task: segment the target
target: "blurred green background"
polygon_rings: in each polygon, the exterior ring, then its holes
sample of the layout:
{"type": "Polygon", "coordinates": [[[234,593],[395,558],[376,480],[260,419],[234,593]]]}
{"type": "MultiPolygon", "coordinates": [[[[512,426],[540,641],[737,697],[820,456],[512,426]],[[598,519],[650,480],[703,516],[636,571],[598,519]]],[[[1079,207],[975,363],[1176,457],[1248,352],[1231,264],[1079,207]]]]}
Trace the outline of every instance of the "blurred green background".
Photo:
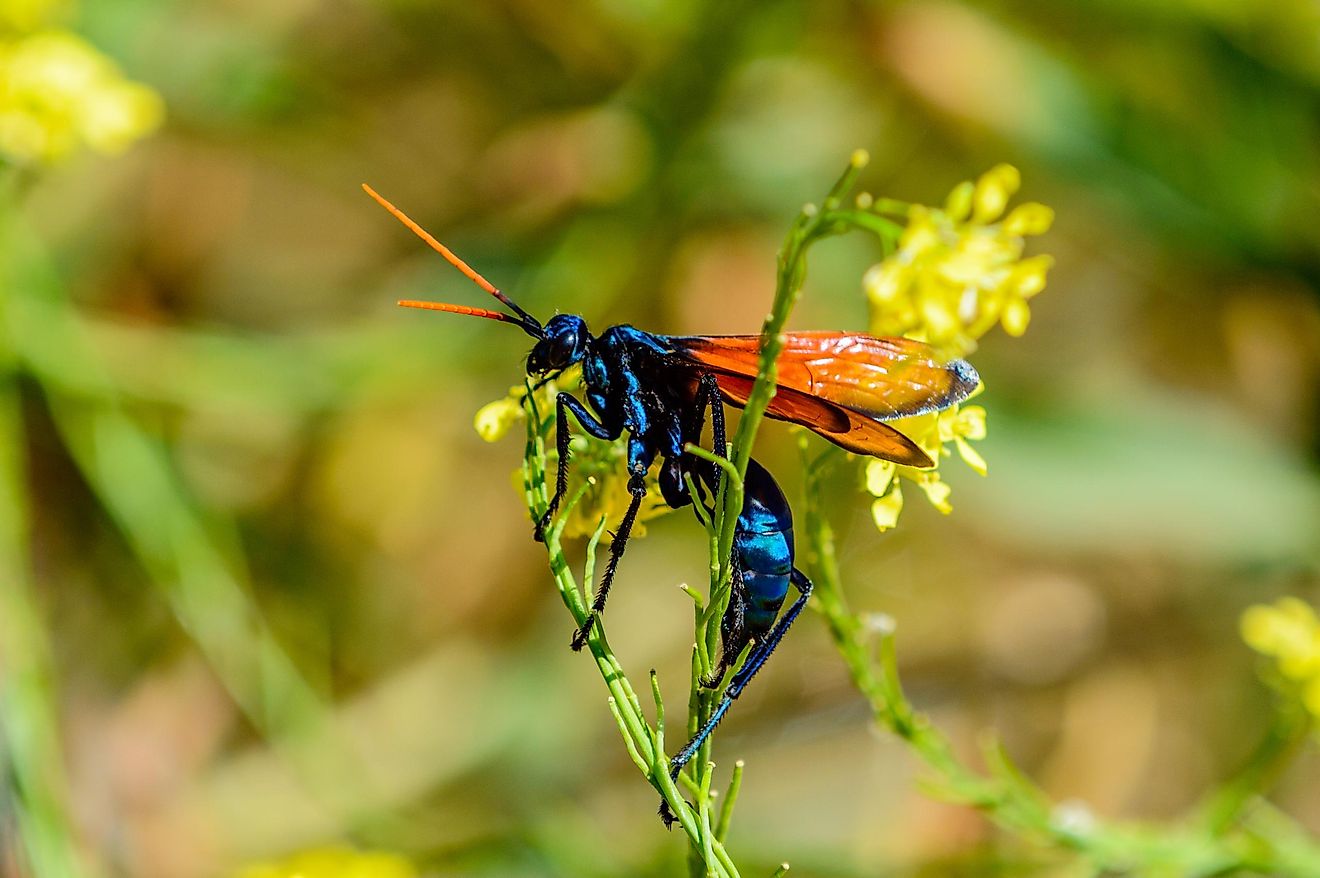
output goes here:
{"type": "MultiPolygon", "coordinates": [[[[1057,209],[1055,229],[1032,246],[1058,259],[1025,339],[991,334],[973,359],[987,384],[989,478],[951,464],[952,517],[913,501],[898,531],[877,535],[855,482],[840,477],[834,520],[855,605],[893,615],[910,693],[971,755],[988,727],[1051,794],[1111,819],[1176,817],[1243,761],[1267,727],[1271,701],[1236,630],[1243,607],[1288,592],[1316,601],[1320,548],[1320,7],[1310,0],[1122,0],[955,2],[512,0],[477,4],[387,0],[96,0],[65,11],[71,27],[164,97],[164,127],[119,158],[83,153],[50,168],[5,170],[4,225],[4,504],[10,778],[62,801],[90,868],[105,874],[206,877],[338,839],[399,853],[432,875],[673,875],[685,842],[666,833],[618,738],[592,663],[567,649],[571,630],[512,482],[521,442],[482,443],[472,413],[519,381],[528,339],[508,328],[393,308],[403,296],[488,305],[483,296],[360,193],[368,180],[535,314],[582,312],[596,329],[620,321],[667,333],[755,332],[773,292],[774,251],[794,212],[824,192],[857,146],[873,154],[862,184],[873,193],[926,204],[1002,160],[1023,170],[1023,196],[1057,209]]],[[[787,860],[803,875],[1054,873],[1057,863],[1004,841],[975,814],[925,797],[914,762],[896,741],[876,734],[819,621],[809,613],[721,730],[715,759],[749,766],[729,847],[748,875],[787,860]]],[[[675,584],[705,581],[706,542],[688,515],[657,520],[627,554],[609,612],[610,637],[633,676],[657,667],[675,705],[686,679],[692,608],[675,584]]],[[[860,275],[880,254],[857,235],[818,247],[796,328],[861,328],[867,320],[860,275]]],[[[1320,760],[1309,753],[1280,782],[1274,801],[1320,831],[1320,760]]],[[[793,497],[801,485],[789,430],[767,427],[759,452],[793,497]]],[[[0,840],[46,830],[13,820],[0,800],[0,840]]],[[[0,866],[21,875],[12,846],[0,866]]]]}

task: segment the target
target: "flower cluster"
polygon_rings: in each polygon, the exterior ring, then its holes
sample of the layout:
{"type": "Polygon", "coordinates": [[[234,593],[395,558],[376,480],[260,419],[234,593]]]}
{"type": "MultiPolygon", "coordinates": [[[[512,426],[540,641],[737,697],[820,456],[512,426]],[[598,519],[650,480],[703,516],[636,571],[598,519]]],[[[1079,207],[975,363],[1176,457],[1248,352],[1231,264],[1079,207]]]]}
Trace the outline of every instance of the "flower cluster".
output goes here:
{"type": "MultiPolygon", "coordinates": [[[[949,499],[952,489],[940,478],[939,465],[942,458],[952,455],[948,447],[951,443],[965,463],[982,476],[987,475],[986,461],[970,443],[986,436],[986,412],[982,406],[955,405],[943,411],[895,421],[893,425],[920,445],[936,464],[930,469],[916,469],[877,459],[868,459],[865,470],[866,489],[874,498],[871,510],[874,524],[882,532],[896,526],[904,501],[899,477],[900,473],[922,490],[930,503],[943,514],[953,511],[949,499]]],[[[973,396],[978,395],[982,388],[978,387],[973,396]]]]}
{"type": "Polygon", "coordinates": [[[1273,659],[1284,681],[1298,693],[1307,711],[1320,720],[1320,622],[1313,608],[1297,598],[1285,597],[1270,605],[1251,606],[1243,615],[1241,621],[1241,633],[1244,640],[1251,648],[1273,659]]]}
{"type": "Polygon", "coordinates": [[[409,861],[393,853],[362,851],[341,847],[330,847],[301,852],[276,862],[262,863],[246,867],[237,874],[237,878],[415,878],[417,871],[409,861]]]}
{"type": "Polygon", "coordinates": [[[0,31],[29,32],[55,21],[61,16],[67,4],[64,0],[0,0],[0,31]]]}
{"type": "Polygon", "coordinates": [[[0,4],[0,158],[19,164],[48,163],[66,157],[84,145],[106,154],[120,151],[158,127],[163,115],[163,101],[153,89],[126,79],[114,62],[85,40],[65,30],[41,26],[43,18],[55,12],[53,3],[30,0],[0,4]]]}
{"type": "MultiPolygon", "coordinates": [[[[949,356],[964,356],[975,348],[977,340],[997,324],[1014,337],[1024,333],[1031,317],[1028,301],[1044,288],[1052,257],[1043,255],[1024,258],[1025,237],[1045,233],[1053,222],[1053,211],[1042,203],[1024,203],[1004,213],[1021,180],[1018,170],[1010,165],[998,165],[973,182],[963,182],[953,189],[942,209],[916,205],[907,208],[908,224],[898,239],[896,251],[866,272],[863,282],[871,307],[870,330],[877,335],[904,336],[927,341],[949,356]]],[[[970,443],[986,436],[986,413],[982,407],[965,404],[892,424],[922,447],[936,464],[933,468],[922,470],[877,460],[868,461],[865,472],[866,489],[874,498],[871,515],[881,532],[895,526],[904,504],[900,476],[917,485],[936,509],[949,514],[951,488],[940,478],[941,459],[952,456],[950,445],[971,468],[985,476],[987,463],[970,443]]]]}
{"type": "Polygon", "coordinates": [[[998,165],[973,182],[963,182],[953,189],[942,209],[913,205],[895,253],[866,272],[863,283],[871,303],[871,330],[878,335],[920,337],[944,351],[961,356],[973,351],[977,339],[998,323],[1012,336],[1023,335],[1031,318],[1028,301],[1044,288],[1053,257],[1045,255],[1023,258],[1026,237],[1045,233],[1053,223],[1053,210],[1039,203],[1023,203],[1004,216],[1008,202],[1020,185],[1020,173],[1011,165],[998,165]]]}
{"type": "MultiPolygon", "coordinates": [[[[618,522],[623,516],[632,497],[627,490],[626,459],[626,439],[608,442],[581,435],[574,435],[569,445],[574,466],[570,468],[569,497],[573,496],[585,480],[586,489],[580,502],[566,513],[563,532],[564,537],[588,536],[594,533],[603,516],[608,522],[618,522]]],[[[510,388],[510,395],[485,405],[476,414],[474,426],[480,436],[488,442],[498,441],[516,424],[526,419],[528,407],[525,403],[528,388],[524,385],[510,388]]],[[[639,510],[631,536],[645,536],[645,522],[671,511],[661,498],[654,471],[647,476],[648,492],[639,510]]],[[[554,399],[561,389],[573,389],[580,381],[580,370],[574,369],[536,390],[537,409],[543,416],[554,411],[554,399]]],[[[521,469],[514,474],[516,484],[521,485],[521,469]]],[[[553,464],[558,459],[552,454],[549,459],[553,464]]]]}

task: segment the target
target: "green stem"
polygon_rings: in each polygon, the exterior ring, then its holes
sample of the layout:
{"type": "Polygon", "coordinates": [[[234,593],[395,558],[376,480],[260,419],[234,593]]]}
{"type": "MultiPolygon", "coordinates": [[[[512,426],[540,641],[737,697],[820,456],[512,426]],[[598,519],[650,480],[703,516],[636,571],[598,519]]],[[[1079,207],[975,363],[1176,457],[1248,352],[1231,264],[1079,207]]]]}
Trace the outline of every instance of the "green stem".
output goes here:
{"type": "Polygon", "coordinates": [[[743,760],[737,760],[735,764],[721,809],[715,832],[717,839],[723,841],[727,836],[731,823],[733,809],[740,791],[745,764],[743,760]]]}
{"type": "MultiPolygon", "coordinates": [[[[776,388],[776,363],[784,342],[782,332],[805,278],[807,250],[814,241],[864,223],[852,212],[840,212],[839,207],[868,160],[860,150],[825,198],[822,211],[809,205],[798,215],[781,249],[773,307],[763,326],[758,373],[732,444],[732,460],[691,445],[686,450],[724,469],[713,521],[703,514],[699,516],[711,535],[711,586],[708,602],[696,600],[696,648],[693,654],[688,728],[691,735],[708,719],[719,693],[701,686],[702,677],[710,673],[719,647],[720,625],[731,590],[733,537],[743,501],[744,479],[755,436],[776,388]]],[[[607,643],[604,624],[598,619],[586,642],[611,693],[610,707],[635,763],[649,765],[648,779],[660,793],[691,841],[693,874],[737,875],[737,871],[724,849],[721,836],[727,831],[743,771],[741,763],[736,767],[729,794],[712,829],[711,816],[713,769],[710,753],[713,742],[708,738],[691,761],[690,775],[679,780],[697,792],[695,814],[668,775],[663,742],[663,710],[658,683],[652,678],[658,720],[654,730],[646,721],[619,662],[607,643]]],[[[542,416],[530,384],[524,402],[528,412],[524,470],[525,499],[534,521],[549,507],[545,440],[553,424],[542,416]]],[[[587,607],[562,550],[561,539],[567,513],[583,496],[579,490],[546,536],[551,571],[565,604],[579,626],[586,620],[587,607]]],[[[595,551],[602,530],[598,528],[589,546],[584,582],[591,583],[595,551]]],[[[880,218],[867,215],[864,221],[881,234],[892,233],[880,218]]]]}
{"type": "Polygon", "coordinates": [[[1236,824],[1249,804],[1267,792],[1296,757],[1300,749],[1310,738],[1314,725],[1309,715],[1298,705],[1282,706],[1273,713],[1271,726],[1239,773],[1220,787],[1201,808],[1201,818],[1209,832],[1222,835],[1236,824]]]}
{"type": "MultiPolygon", "coordinates": [[[[733,464],[740,476],[744,478],[758,429],[777,385],[777,360],[784,344],[783,330],[789,315],[800,296],[806,273],[806,251],[817,238],[838,232],[833,223],[827,227],[822,225],[822,211],[808,204],[797,217],[779,254],[775,296],[771,310],[762,327],[758,373],[733,440],[733,464]]],[[[719,546],[721,562],[724,566],[722,582],[726,581],[734,528],[742,503],[741,486],[726,485],[719,546]]],[[[865,152],[857,151],[848,167],[831,189],[824,202],[824,215],[836,210],[869,160],[865,152]]]]}
{"type": "MultiPolygon", "coordinates": [[[[598,618],[588,637],[586,645],[610,694],[609,705],[631,758],[668,805],[693,849],[701,852],[704,871],[722,878],[739,878],[739,873],[720,840],[701,822],[699,812],[693,810],[669,776],[663,745],[663,703],[658,682],[652,676],[652,694],[657,708],[657,725],[653,728],[642,712],[638,697],[608,641],[604,620],[598,618]]],[[[525,401],[528,411],[523,477],[525,498],[532,520],[538,520],[549,504],[545,439],[553,424],[540,416],[535,395],[529,392],[525,401]]],[[[562,600],[578,627],[587,619],[588,607],[563,550],[563,528],[569,513],[583,496],[585,485],[567,503],[545,537],[549,567],[562,600]]],[[[583,584],[590,584],[596,551],[605,528],[602,520],[588,544],[583,584]]]]}
{"type": "MultiPolygon", "coordinates": [[[[869,156],[858,150],[823,201],[822,208],[807,204],[795,219],[779,253],[774,301],[762,328],[758,372],[731,444],[732,457],[723,465],[730,476],[722,481],[720,495],[716,500],[716,537],[712,565],[718,560],[718,570],[711,584],[710,599],[696,637],[706,673],[714,663],[709,660],[720,648],[720,622],[728,605],[731,589],[733,540],[743,501],[743,481],[759,427],[777,387],[777,361],[784,344],[783,331],[792,310],[800,297],[806,274],[806,256],[811,245],[822,238],[845,231],[847,226],[834,216],[866,164],[869,156]]],[[[720,695],[719,690],[708,690],[694,682],[695,729],[708,719],[720,695]]],[[[692,760],[694,780],[703,785],[714,742],[708,737],[692,760]]]]}
{"type": "Polygon", "coordinates": [[[1288,876],[1320,876],[1320,853],[1313,843],[1299,842],[1300,833],[1279,814],[1268,826],[1257,823],[1240,831],[1229,831],[1244,802],[1285,763],[1299,730],[1290,726],[1269,737],[1261,747],[1258,770],[1249,771],[1213,800],[1208,819],[1188,825],[1153,826],[1104,823],[1089,815],[1070,818],[1016,768],[998,745],[986,748],[984,773],[962,764],[947,737],[907,700],[900,683],[892,628],[871,629],[846,605],[837,562],[833,531],[823,513],[820,480],[825,467],[809,463],[807,471],[805,527],[817,607],[826,620],[831,635],[855,685],[870,704],[875,721],[899,737],[934,772],[942,797],[976,808],[1002,828],[1043,846],[1075,852],[1099,874],[1144,874],[1202,876],[1254,873],[1288,876]],[[872,645],[878,635],[878,649],[873,654],[872,645]]]}
{"type": "Polygon", "coordinates": [[[702,774],[702,782],[698,797],[698,810],[703,842],[703,856],[706,867],[705,873],[708,878],[714,878],[714,871],[712,864],[715,860],[713,845],[715,838],[715,832],[711,822],[710,806],[712,802],[711,791],[711,782],[713,778],[714,765],[710,764],[702,774]]]}
{"type": "MultiPolygon", "coordinates": [[[[0,772],[13,778],[12,803],[9,791],[0,792],[0,821],[6,820],[11,806],[24,863],[17,867],[36,876],[76,876],[89,874],[93,866],[81,857],[66,804],[67,787],[56,708],[55,685],[49,644],[30,577],[28,558],[28,501],[22,456],[25,436],[17,389],[11,375],[0,376],[0,772]]],[[[0,842],[5,841],[9,828],[0,823],[0,842]]]]}

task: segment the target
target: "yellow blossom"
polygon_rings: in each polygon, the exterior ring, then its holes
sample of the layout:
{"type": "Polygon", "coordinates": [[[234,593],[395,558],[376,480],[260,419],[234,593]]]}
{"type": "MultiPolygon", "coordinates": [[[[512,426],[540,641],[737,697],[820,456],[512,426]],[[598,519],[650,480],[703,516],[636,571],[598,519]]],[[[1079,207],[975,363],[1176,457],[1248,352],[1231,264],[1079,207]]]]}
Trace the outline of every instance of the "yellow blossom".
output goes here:
{"type": "Polygon", "coordinates": [[[1270,605],[1256,605],[1245,611],[1241,619],[1241,636],[1250,647],[1274,660],[1282,677],[1295,688],[1308,712],[1320,720],[1320,622],[1313,608],[1297,598],[1285,597],[1270,605]]]}
{"type": "Polygon", "coordinates": [[[952,506],[949,500],[952,490],[947,483],[942,481],[937,471],[933,470],[917,470],[913,476],[913,480],[923,491],[926,495],[928,500],[937,510],[946,515],[952,513],[952,506]]]}
{"type": "Polygon", "coordinates": [[[17,163],[50,162],[65,157],[84,145],[104,153],[119,152],[157,127],[163,115],[163,104],[156,91],[125,79],[115,63],[80,37],[62,30],[43,30],[17,40],[0,41],[0,154],[17,163]]]}
{"type": "Polygon", "coordinates": [[[971,439],[978,441],[986,437],[986,410],[980,406],[954,406],[940,413],[937,423],[938,438],[942,444],[953,442],[960,456],[966,464],[979,474],[985,476],[988,471],[986,461],[970,444],[971,439]]]}
{"type": "Polygon", "coordinates": [[[235,878],[415,878],[417,871],[409,861],[396,854],[385,852],[359,851],[344,847],[328,847],[301,852],[278,861],[257,864],[246,867],[236,873],[235,878]]]}
{"type": "Polygon", "coordinates": [[[963,182],[952,191],[943,209],[915,205],[909,210],[908,225],[899,238],[897,251],[866,273],[863,283],[872,304],[871,329],[875,334],[918,336],[953,354],[963,355],[974,349],[976,340],[998,322],[1011,335],[1022,335],[1030,320],[1028,300],[1043,289],[1052,260],[1048,255],[1023,259],[1024,237],[1045,233],[1053,222],[1053,210],[1039,203],[1024,203],[1003,215],[1021,180],[1017,169],[1002,164],[984,174],[976,183],[963,182]]]}
{"type": "Polygon", "coordinates": [[[895,526],[903,506],[903,495],[897,479],[897,463],[873,458],[866,463],[865,474],[866,490],[875,497],[871,508],[872,516],[877,528],[882,532],[895,526]]]}
{"type": "Polygon", "coordinates": [[[54,21],[62,17],[69,4],[66,0],[0,0],[0,30],[16,31],[22,33],[29,32],[54,21]]]}
{"type": "Polygon", "coordinates": [[[888,492],[872,501],[871,510],[873,521],[879,531],[883,532],[896,526],[903,507],[903,496],[901,488],[896,481],[888,492]]]}
{"type": "MultiPolygon", "coordinates": [[[[950,444],[967,465],[983,477],[987,472],[987,463],[970,442],[982,440],[986,434],[986,414],[983,406],[962,404],[944,410],[893,422],[894,426],[923,448],[936,465],[931,469],[918,469],[876,459],[868,460],[865,471],[866,490],[877,499],[872,503],[872,516],[878,529],[883,532],[895,526],[904,504],[899,477],[909,480],[921,489],[931,504],[942,513],[949,514],[952,510],[950,499],[952,489],[940,476],[940,466],[943,459],[952,455],[950,444]]],[[[971,396],[980,395],[984,386],[978,386],[971,396]]]]}
{"type": "MultiPolygon", "coordinates": [[[[496,442],[508,433],[513,425],[526,419],[526,411],[523,402],[527,394],[527,386],[523,384],[511,387],[507,396],[491,402],[479,409],[474,418],[474,429],[486,442],[496,442]]],[[[572,392],[580,386],[581,372],[579,367],[573,367],[557,376],[555,380],[546,382],[537,388],[537,406],[543,418],[554,412],[554,402],[559,392],[566,390],[572,392]]]]}
{"type": "Polygon", "coordinates": [[[521,401],[527,393],[524,386],[511,387],[508,396],[491,402],[479,409],[474,418],[474,428],[481,438],[487,442],[495,442],[504,437],[514,424],[524,419],[526,415],[521,401]]]}
{"type": "MultiPolygon", "coordinates": [[[[867,271],[862,280],[871,305],[871,331],[879,335],[902,336],[928,341],[949,356],[964,356],[975,348],[978,339],[998,324],[1011,336],[1023,335],[1030,321],[1029,300],[1043,290],[1053,258],[1042,254],[1024,258],[1025,237],[1044,234],[1053,222],[1053,210],[1037,202],[1008,207],[1022,180],[1016,168],[1002,163],[975,180],[960,183],[951,191],[942,208],[914,205],[908,209],[907,223],[891,256],[867,271]]],[[[951,487],[941,479],[940,465],[954,451],[975,472],[985,476],[988,464],[972,443],[986,437],[986,409],[963,403],[939,412],[896,421],[893,425],[923,448],[936,466],[924,471],[873,460],[866,465],[867,490],[873,495],[872,516],[881,531],[895,526],[903,505],[901,478],[916,484],[935,508],[946,514],[951,511],[951,487]]]]}

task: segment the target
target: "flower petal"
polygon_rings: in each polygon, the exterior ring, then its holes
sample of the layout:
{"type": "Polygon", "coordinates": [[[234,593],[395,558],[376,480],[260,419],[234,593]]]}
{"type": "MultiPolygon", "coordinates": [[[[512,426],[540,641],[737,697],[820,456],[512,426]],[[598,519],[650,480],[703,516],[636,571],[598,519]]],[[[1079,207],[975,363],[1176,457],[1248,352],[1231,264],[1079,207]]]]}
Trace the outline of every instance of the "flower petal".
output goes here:
{"type": "Polygon", "coordinates": [[[1005,306],[1001,318],[1004,329],[1010,336],[1019,337],[1025,333],[1030,321],[1030,308],[1023,299],[1012,299],[1005,306]]]}
{"type": "Polygon", "coordinates": [[[973,198],[973,208],[972,221],[976,223],[986,223],[995,220],[1003,213],[1008,201],[1020,186],[1020,173],[1013,165],[1001,164],[984,173],[977,181],[973,198]]]}
{"type": "Polygon", "coordinates": [[[512,425],[524,417],[522,406],[512,398],[506,397],[483,406],[476,414],[474,420],[474,427],[483,440],[490,442],[498,441],[508,432],[512,425]]]}
{"type": "Polygon", "coordinates": [[[986,461],[972,445],[961,436],[955,436],[954,441],[960,456],[968,466],[982,476],[987,476],[988,468],[986,461]]]}
{"type": "Polygon", "coordinates": [[[1054,218],[1054,212],[1052,208],[1036,202],[1027,202],[1016,207],[1008,214],[1003,223],[1003,229],[1005,233],[1016,236],[1039,235],[1045,233],[1052,225],[1054,218]]]}
{"type": "Polygon", "coordinates": [[[896,483],[888,494],[873,501],[871,508],[872,518],[878,530],[883,532],[896,526],[903,507],[903,496],[900,488],[896,483]]]}
{"type": "Polygon", "coordinates": [[[971,213],[973,197],[976,185],[969,181],[964,181],[953,189],[946,200],[944,210],[948,217],[955,222],[965,222],[971,213]]]}
{"type": "Polygon", "coordinates": [[[924,471],[915,481],[925,494],[928,500],[937,510],[946,515],[952,513],[952,507],[949,501],[951,493],[951,487],[941,480],[939,474],[934,472],[924,471]]]}
{"type": "Polygon", "coordinates": [[[967,406],[965,405],[960,407],[957,420],[957,433],[971,440],[982,440],[987,436],[986,416],[986,410],[980,405],[967,406]]]}
{"type": "Polygon", "coordinates": [[[1046,276],[1054,261],[1051,255],[1039,255],[1021,261],[1013,270],[1005,284],[1011,294],[1023,299],[1029,299],[1043,290],[1046,284],[1046,276]]]}
{"type": "Polygon", "coordinates": [[[875,497],[882,497],[888,491],[896,473],[896,463],[872,458],[868,461],[865,470],[866,490],[875,497]]]}

